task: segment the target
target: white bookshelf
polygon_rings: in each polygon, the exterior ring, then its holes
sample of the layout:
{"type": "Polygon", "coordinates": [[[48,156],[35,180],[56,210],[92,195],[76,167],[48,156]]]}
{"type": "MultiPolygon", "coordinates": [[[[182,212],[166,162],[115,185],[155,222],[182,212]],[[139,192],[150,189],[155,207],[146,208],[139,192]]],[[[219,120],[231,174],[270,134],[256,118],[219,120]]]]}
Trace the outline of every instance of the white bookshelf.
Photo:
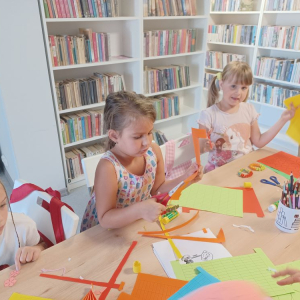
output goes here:
{"type": "MultiPolygon", "coordinates": [[[[300,51],[289,49],[283,49],[259,46],[259,37],[262,26],[270,25],[295,26],[300,26],[300,11],[264,11],[266,0],[254,0],[254,11],[248,12],[209,12],[209,25],[230,24],[253,25],[257,25],[257,30],[255,43],[253,46],[228,43],[207,43],[207,50],[216,51],[246,55],[246,60],[254,72],[256,56],[265,56],[292,59],[300,58],[300,51]]],[[[262,132],[266,131],[277,120],[284,109],[276,106],[249,100],[254,104],[256,109],[261,115],[259,119],[259,123],[262,132]]],[[[287,123],[278,135],[269,146],[285,151],[298,156],[298,145],[285,135],[288,125],[287,123]]],[[[254,76],[254,81],[281,86],[282,87],[292,89],[300,89],[300,84],[256,76],[254,76]]],[[[206,71],[218,73],[220,69],[209,68],[206,67],[206,71]]],[[[207,98],[207,88],[203,88],[203,98],[207,98]]],[[[210,0],[205,0],[209,5],[210,0]]]]}
{"type": "MultiPolygon", "coordinates": [[[[180,115],[161,120],[157,120],[154,125],[155,129],[163,131],[168,139],[177,139],[191,131],[191,127],[197,126],[197,119],[200,109],[204,107],[201,100],[205,58],[208,19],[209,15],[209,3],[197,0],[197,16],[143,17],[143,0],[119,0],[120,17],[112,18],[74,18],[46,19],[44,11],[43,0],[39,0],[46,50],[48,61],[50,80],[57,123],[57,131],[59,135],[64,170],[66,175],[65,153],[74,147],[87,146],[104,139],[106,135],[98,136],[64,145],[60,132],[60,116],[70,113],[74,113],[87,109],[92,110],[104,107],[105,102],[59,111],[56,97],[55,82],[66,79],[90,77],[94,72],[104,73],[109,72],[115,72],[123,75],[127,90],[144,94],[143,79],[145,66],[161,66],[175,64],[187,64],[190,68],[190,86],[146,95],[151,96],[174,92],[180,96],[180,115]],[[109,32],[111,36],[111,61],[65,66],[53,67],[48,44],[48,35],[77,35],[80,27],[90,28],[95,32],[109,32]],[[143,57],[143,32],[149,30],[197,28],[196,52],[152,57],[143,57]],[[121,59],[116,57],[123,55],[129,57],[121,59]]],[[[83,175],[70,181],[66,176],[66,186],[69,190],[85,184],[83,175]]]]}

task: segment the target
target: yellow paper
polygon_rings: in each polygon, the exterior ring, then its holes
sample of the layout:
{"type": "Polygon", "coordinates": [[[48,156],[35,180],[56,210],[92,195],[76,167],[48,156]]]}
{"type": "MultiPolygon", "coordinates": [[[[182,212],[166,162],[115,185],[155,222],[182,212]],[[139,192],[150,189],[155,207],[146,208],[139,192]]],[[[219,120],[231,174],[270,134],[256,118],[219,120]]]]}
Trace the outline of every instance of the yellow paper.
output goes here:
{"type": "MultiPolygon", "coordinates": [[[[286,133],[286,134],[294,140],[300,145],[300,109],[299,107],[296,111],[295,115],[291,121],[290,120],[290,125],[286,133]]],[[[296,107],[300,105],[300,94],[289,98],[284,101],[284,103],[289,110],[291,102],[296,107]]]]}
{"type": "Polygon", "coordinates": [[[10,296],[9,300],[51,300],[53,299],[38,297],[25,295],[17,293],[13,293],[11,297],[10,296]]]}

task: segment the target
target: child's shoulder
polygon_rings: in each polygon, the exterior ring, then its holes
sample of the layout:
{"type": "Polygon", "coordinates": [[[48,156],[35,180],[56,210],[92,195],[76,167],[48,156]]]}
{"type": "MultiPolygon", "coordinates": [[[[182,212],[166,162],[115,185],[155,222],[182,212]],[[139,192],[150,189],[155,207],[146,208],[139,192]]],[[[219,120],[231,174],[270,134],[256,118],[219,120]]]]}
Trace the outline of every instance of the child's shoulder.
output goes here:
{"type": "Polygon", "coordinates": [[[8,217],[7,222],[11,222],[12,223],[14,220],[16,227],[23,227],[23,226],[27,228],[30,227],[35,227],[36,229],[36,223],[28,216],[22,213],[13,213],[13,221],[10,214],[8,214],[8,217]]]}

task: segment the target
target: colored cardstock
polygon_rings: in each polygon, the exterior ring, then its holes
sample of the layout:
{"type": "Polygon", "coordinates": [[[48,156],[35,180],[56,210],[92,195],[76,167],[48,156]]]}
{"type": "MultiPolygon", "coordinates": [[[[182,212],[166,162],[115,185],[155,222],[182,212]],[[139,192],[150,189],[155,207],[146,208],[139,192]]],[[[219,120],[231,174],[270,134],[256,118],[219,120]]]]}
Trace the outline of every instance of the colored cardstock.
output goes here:
{"type": "Polygon", "coordinates": [[[287,107],[289,110],[290,108],[290,104],[293,103],[294,107],[298,107],[298,109],[296,111],[294,116],[290,122],[290,124],[286,134],[300,145],[300,108],[299,110],[300,102],[300,96],[298,93],[298,95],[291,97],[285,100],[284,103],[287,107]]]}

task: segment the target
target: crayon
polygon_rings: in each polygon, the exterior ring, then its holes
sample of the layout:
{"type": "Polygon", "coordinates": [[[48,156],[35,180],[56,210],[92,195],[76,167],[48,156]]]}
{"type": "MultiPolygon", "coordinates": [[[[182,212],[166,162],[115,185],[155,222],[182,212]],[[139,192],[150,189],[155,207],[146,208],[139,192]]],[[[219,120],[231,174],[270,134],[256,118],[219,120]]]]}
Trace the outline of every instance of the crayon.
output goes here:
{"type": "Polygon", "coordinates": [[[293,192],[293,188],[294,180],[293,172],[291,170],[290,181],[290,185],[291,183],[290,188],[290,192],[292,193],[293,192]]]}

